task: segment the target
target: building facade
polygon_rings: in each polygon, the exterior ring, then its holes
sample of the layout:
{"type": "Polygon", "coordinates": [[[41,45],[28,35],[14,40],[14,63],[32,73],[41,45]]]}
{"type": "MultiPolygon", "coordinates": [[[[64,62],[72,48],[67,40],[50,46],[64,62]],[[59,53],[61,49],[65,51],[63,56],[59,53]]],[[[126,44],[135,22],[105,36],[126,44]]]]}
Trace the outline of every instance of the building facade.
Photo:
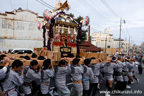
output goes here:
{"type": "Polygon", "coordinates": [[[38,14],[28,10],[15,10],[11,12],[0,13],[0,51],[6,51],[10,49],[19,48],[30,48],[32,49],[36,47],[36,48],[41,47],[43,46],[42,29],[39,30],[37,27],[38,22],[40,22],[42,25],[43,17],[38,16],[38,14]]]}
{"type": "MultiPolygon", "coordinates": [[[[91,34],[91,42],[92,44],[97,46],[98,47],[102,48],[103,50],[103,52],[105,52],[109,54],[114,54],[119,52],[119,44],[119,39],[115,39],[113,38],[113,34],[110,34],[108,30],[108,32],[106,31],[103,33],[99,33],[95,32],[91,34]]],[[[128,46],[129,46],[128,42],[123,40],[123,39],[120,40],[121,42],[120,43],[120,47],[121,53],[127,54],[128,50],[128,46]]]]}

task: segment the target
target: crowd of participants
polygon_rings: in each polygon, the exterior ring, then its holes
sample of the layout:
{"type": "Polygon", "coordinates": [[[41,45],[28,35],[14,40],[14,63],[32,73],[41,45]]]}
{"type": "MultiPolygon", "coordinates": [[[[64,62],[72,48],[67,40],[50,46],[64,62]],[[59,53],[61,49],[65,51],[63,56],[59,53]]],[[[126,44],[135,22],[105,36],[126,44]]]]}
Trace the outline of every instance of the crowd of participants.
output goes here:
{"type": "MultiPolygon", "coordinates": [[[[108,60],[104,62],[103,60],[99,59],[97,59],[99,63],[93,64],[95,63],[91,63],[92,60],[97,58],[82,58],[84,59],[84,64],[80,64],[80,58],[76,58],[72,60],[72,64],[70,64],[70,58],[65,58],[60,61],[59,62],[57,66],[54,66],[51,59],[47,59],[46,57],[41,56],[37,56],[37,55],[33,53],[31,57],[28,56],[20,56],[21,60],[16,59],[13,57],[7,57],[7,55],[1,53],[0,56],[0,64],[5,63],[5,66],[0,68],[0,96],[50,96],[54,96],[54,94],[57,94],[57,96],[96,96],[96,94],[100,89],[100,87],[101,81],[105,82],[106,90],[109,91],[105,93],[105,96],[110,96],[110,92],[113,90],[118,90],[122,91],[126,89],[127,88],[131,88],[131,84],[133,84],[135,79],[138,84],[140,80],[136,77],[134,69],[135,65],[142,66],[144,60],[142,54],[138,59],[138,63],[136,60],[134,56],[118,56],[120,57],[113,56],[108,60]],[[70,75],[72,86],[72,88],[68,88],[66,79],[67,75],[70,75]],[[30,61],[30,66],[26,66],[25,62],[26,60],[31,60],[31,63],[30,61]],[[54,89],[51,90],[50,85],[51,87],[51,83],[52,79],[54,84],[54,89]],[[37,60],[38,60],[44,60],[43,64],[39,64],[37,60]],[[14,61],[10,67],[9,63],[10,60],[14,60],[14,61]],[[30,59],[32,58],[36,58],[38,59],[36,60],[32,60],[30,59]]],[[[142,74],[142,69],[140,69],[140,74],[142,74]]]]}

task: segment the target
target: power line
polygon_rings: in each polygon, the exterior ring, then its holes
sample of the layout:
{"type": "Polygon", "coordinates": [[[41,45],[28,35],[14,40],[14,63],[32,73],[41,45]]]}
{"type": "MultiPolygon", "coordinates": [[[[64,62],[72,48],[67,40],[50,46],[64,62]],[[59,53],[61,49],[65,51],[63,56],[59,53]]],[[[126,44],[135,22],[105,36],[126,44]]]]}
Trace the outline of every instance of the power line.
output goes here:
{"type": "MultiPolygon", "coordinates": [[[[131,35],[130,34],[126,24],[125,22],[126,33],[127,32],[129,36],[129,44],[132,44],[133,40],[131,35]]],[[[134,44],[134,43],[133,42],[133,44],[134,44]]]]}
{"type": "Polygon", "coordinates": [[[110,11],[112,13],[117,17],[119,17],[119,16],[108,4],[105,0],[100,0],[110,11]]]}
{"type": "MultiPolygon", "coordinates": [[[[42,0],[41,0],[42,2],[39,1],[38,0],[35,0],[43,5],[53,10],[55,8],[46,2],[42,0]],[[50,5],[50,6],[49,5],[50,5]],[[53,8],[53,9],[52,8],[53,8]]],[[[76,10],[72,9],[73,11],[77,12],[79,15],[80,13],[77,11],[76,10]]],[[[94,22],[96,24],[100,26],[103,26],[94,22]]],[[[95,30],[97,30],[95,29],[95,30]]],[[[93,29],[94,29],[94,28],[93,29]]]]}
{"type": "Polygon", "coordinates": [[[80,12],[77,11],[73,9],[70,10],[72,10],[80,15],[81,15],[80,12]]]}
{"type": "MultiPolygon", "coordinates": [[[[85,3],[84,5],[82,1],[81,3],[85,6],[85,4],[87,4],[91,9],[90,8],[90,12],[92,8],[95,12],[100,13],[98,14],[104,17],[108,20],[110,21],[109,18],[108,18],[101,13],[94,7],[89,4],[89,3],[84,0],[83,0],[85,3]]],[[[87,8],[87,7],[86,6],[86,8],[87,8]]]]}
{"type": "Polygon", "coordinates": [[[94,29],[96,28],[90,27],[92,30],[99,32],[101,32],[101,31],[94,29]]]}
{"type": "Polygon", "coordinates": [[[101,7],[100,9],[92,0],[89,1],[93,3],[91,4],[94,4],[96,8],[97,7],[103,14],[104,12],[104,16],[108,17],[109,18],[107,15],[106,13],[105,15],[105,13],[102,9],[101,11],[101,7]]]}
{"type": "MultiPolygon", "coordinates": [[[[72,11],[77,12],[81,17],[81,13],[71,8],[71,10],[74,10],[72,11]]],[[[102,25],[99,24],[94,22],[93,23],[101,27],[102,29],[102,25]]],[[[84,7],[86,7],[85,4],[82,3],[84,7]]],[[[96,20],[94,19],[93,19],[94,21],[96,20]]]]}
{"type": "MultiPolygon", "coordinates": [[[[101,27],[102,29],[102,25],[101,25],[97,23],[93,22],[95,24],[101,27]]],[[[84,5],[83,6],[87,8],[85,5],[86,4],[80,3],[84,5]]],[[[95,29],[95,28],[89,27],[91,28],[97,31],[99,31],[95,29]]],[[[95,22],[95,19],[91,19],[94,20],[95,22]]],[[[89,10],[90,10],[90,9],[89,8],[89,10]]],[[[74,11],[75,11],[75,10],[74,9],[74,11]]],[[[79,13],[79,12],[78,11],[78,13],[79,13]]]]}
{"type": "MultiPolygon", "coordinates": [[[[101,27],[102,29],[102,25],[101,25],[97,23],[93,22],[95,24],[101,27]]],[[[82,1],[81,3],[82,5],[87,8],[87,7],[82,1]]],[[[94,21],[95,21],[95,19],[91,19],[94,21]]],[[[76,12],[80,14],[78,11],[76,12]]],[[[89,9],[90,11],[92,10],[90,9],[89,9]]],[[[75,9],[74,11],[76,11],[75,9]]],[[[72,8],[72,10],[73,10],[73,9],[72,8]]],[[[92,28],[92,27],[91,26],[91,28],[92,28]]],[[[93,29],[94,29],[94,28],[93,27],[93,29]]],[[[96,30],[96,29],[95,28],[95,30],[96,30]]],[[[98,31],[98,30],[97,29],[97,31],[98,31]]]]}
{"type": "MultiPolygon", "coordinates": [[[[102,29],[103,26],[101,24],[93,22],[94,24],[99,25],[102,29]]],[[[95,19],[91,19],[94,21],[95,21],[95,19]]]]}
{"type": "Polygon", "coordinates": [[[43,3],[38,0],[36,0],[36,1],[46,7],[50,8],[52,10],[54,10],[47,5],[48,4],[43,3]]]}
{"type": "MultiPolygon", "coordinates": [[[[81,4],[85,7],[89,9],[91,11],[90,7],[85,5],[83,2],[80,2],[80,4],[81,4]]],[[[94,22],[96,25],[103,26],[99,24],[94,22]]],[[[104,22],[106,21],[102,19],[104,22]]],[[[96,20],[94,19],[93,19],[94,21],[96,20]]],[[[93,8],[92,7],[92,9],[93,9],[93,8]]]]}
{"type": "Polygon", "coordinates": [[[128,34],[129,35],[130,35],[126,24],[125,23],[126,30],[128,34]]]}
{"type": "MultiPolygon", "coordinates": [[[[98,9],[96,9],[92,6],[89,4],[87,4],[89,3],[85,1],[86,4],[89,5],[88,7],[86,6],[85,5],[82,1],[81,4],[84,4],[82,5],[86,7],[86,8],[90,8],[90,7],[97,12],[100,13],[101,16],[105,17],[105,20],[107,18],[107,20],[112,21],[109,19],[98,11],[96,10],[98,9]]],[[[102,26],[102,25],[94,23],[97,25],[102,26]]],[[[102,19],[104,22],[106,21],[102,19]]],[[[92,10],[90,9],[89,9],[90,11],[92,10]]],[[[95,20],[94,19],[94,21],[95,21],[95,20]]]]}
{"type": "MultiPolygon", "coordinates": [[[[81,13],[71,8],[69,9],[72,10],[72,11],[78,13],[76,14],[81,15],[81,13]]],[[[56,1],[52,3],[58,3],[56,1]]],[[[55,0],[50,0],[53,1],[55,0]]],[[[58,1],[60,0],[56,0],[58,1]]]]}
{"type": "Polygon", "coordinates": [[[49,6],[49,7],[53,8],[55,8],[46,2],[42,0],[41,1],[49,6]]]}
{"type": "MultiPolygon", "coordinates": [[[[80,4],[81,4],[86,8],[87,8],[91,11],[90,7],[85,5],[83,2],[80,2],[80,4]]],[[[93,9],[93,8],[92,7],[92,9],[93,9]]]]}
{"type": "MultiPolygon", "coordinates": [[[[49,6],[54,9],[55,8],[46,2],[42,0],[41,1],[49,6]]],[[[79,14],[81,14],[77,11],[72,9],[74,11],[78,13],[79,14]]]]}
{"type": "MultiPolygon", "coordinates": [[[[73,9],[72,10],[80,14],[79,12],[73,9]]],[[[95,23],[96,24],[100,26],[102,26],[102,25],[95,23]]],[[[49,3],[45,2],[43,3],[47,4],[49,3]]],[[[42,1],[44,0],[40,0],[42,1]]],[[[54,8],[54,7],[53,6],[53,8],[54,8]]]]}
{"type": "Polygon", "coordinates": [[[131,34],[130,36],[129,31],[127,27],[126,23],[123,24],[125,24],[125,28],[128,35],[129,35],[129,39],[131,36],[131,34]]]}
{"type": "Polygon", "coordinates": [[[44,5],[44,6],[49,8],[49,6],[47,6],[47,5],[43,3],[38,0],[36,0],[37,2],[43,5],[44,5]]]}
{"type": "MultiPolygon", "coordinates": [[[[54,0],[50,0],[55,2],[52,3],[56,4],[54,3],[58,3],[54,0]]],[[[46,1],[45,0],[45,2],[46,2],[46,1]]]]}
{"type": "MultiPolygon", "coordinates": [[[[41,0],[42,2],[38,1],[38,0],[35,0],[43,5],[53,10],[55,8],[52,6],[51,5],[44,1],[43,0],[41,0]],[[49,5],[50,5],[50,8],[49,5]],[[42,3],[43,2],[43,3],[42,3]],[[53,9],[52,8],[53,8],[53,9]]],[[[75,12],[77,12],[79,15],[80,13],[77,11],[73,9],[72,10],[75,12]]]]}
{"type": "MultiPolygon", "coordinates": [[[[127,37],[126,34],[121,34],[124,35],[126,37],[127,37]]],[[[122,32],[123,33],[124,33],[123,29],[122,32]]]]}
{"type": "MultiPolygon", "coordinates": [[[[54,9],[54,7],[49,4],[48,3],[43,1],[44,0],[40,0],[45,4],[52,6],[50,7],[54,9]]],[[[79,12],[73,9],[70,10],[74,10],[72,11],[77,12],[79,15],[80,13],[79,12]]]]}
{"type": "MultiPolygon", "coordinates": [[[[84,7],[88,8],[89,8],[90,12],[91,11],[90,7],[91,8],[102,16],[106,18],[108,19],[106,20],[112,21],[110,19],[102,14],[95,8],[89,4],[88,4],[89,3],[84,0],[84,2],[88,5],[90,6],[87,7],[82,1],[81,3],[84,7]]],[[[94,23],[97,25],[99,25],[102,29],[102,25],[101,25],[97,23],[93,22],[94,23]]],[[[94,19],[93,19],[94,21],[96,20],[94,19]]],[[[104,20],[103,19],[103,21],[104,21],[104,20]]]]}

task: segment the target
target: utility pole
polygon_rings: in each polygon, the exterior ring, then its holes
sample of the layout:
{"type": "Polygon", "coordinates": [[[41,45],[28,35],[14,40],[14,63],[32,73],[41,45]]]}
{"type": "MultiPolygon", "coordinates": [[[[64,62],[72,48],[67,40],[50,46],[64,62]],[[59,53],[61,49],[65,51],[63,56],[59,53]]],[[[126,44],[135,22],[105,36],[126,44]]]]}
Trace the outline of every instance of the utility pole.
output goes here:
{"type": "Polygon", "coordinates": [[[127,38],[127,36],[125,42],[126,40],[126,53],[128,54],[129,42],[128,44],[127,38]]]}
{"type": "Polygon", "coordinates": [[[107,37],[106,35],[105,42],[105,52],[106,54],[107,42],[107,37]]]}
{"type": "Polygon", "coordinates": [[[88,25],[88,42],[91,43],[90,34],[90,25],[88,25]]]}
{"type": "MultiPolygon", "coordinates": [[[[105,43],[105,54],[106,54],[107,42],[107,36],[106,34],[105,43]]],[[[106,55],[105,59],[106,61],[106,57],[107,57],[106,55]]]]}
{"type": "Polygon", "coordinates": [[[128,53],[130,56],[130,42],[131,44],[130,39],[130,34],[129,36],[129,49],[128,53]]]}
{"type": "Polygon", "coordinates": [[[120,20],[120,27],[119,40],[119,53],[120,55],[120,51],[121,45],[120,47],[121,43],[121,32],[122,28],[121,30],[122,22],[122,17],[120,20]]]}

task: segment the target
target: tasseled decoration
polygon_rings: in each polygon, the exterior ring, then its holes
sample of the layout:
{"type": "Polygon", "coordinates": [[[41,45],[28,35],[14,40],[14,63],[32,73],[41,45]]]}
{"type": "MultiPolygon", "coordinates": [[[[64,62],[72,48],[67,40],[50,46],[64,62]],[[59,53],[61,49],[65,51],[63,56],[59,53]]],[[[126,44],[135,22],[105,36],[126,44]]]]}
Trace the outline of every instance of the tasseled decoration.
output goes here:
{"type": "Polygon", "coordinates": [[[49,31],[49,35],[48,33],[49,37],[47,46],[48,50],[52,51],[51,50],[51,44],[50,46],[51,42],[51,39],[54,38],[53,31],[53,27],[55,23],[55,19],[53,18],[52,17],[50,26],[49,31]]]}
{"type": "Polygon", "coordinates": [[[50,26],[49,31],[49,37],[51,38],[55,37],[53,35],[53,27],[55,23],[55,19],[53,18],[52,17],[50,26]]]}
{"type": "Polygon", "coordinates": [[[81,26],[82,28],[82,23],[79,23],[78,26],[78,31],[77,40],[81,39],[82,37],[82,33],[81,26]]]}
{"type": "Polygon", "coordinates": [[[77,54],[79,55],[80,54],[79,41],[82,37],[82,33],[81,26],[82,28],[82,23],[79,23],[78,25],[78,29],[77,42],[77,54]]]}
{"type": "Polygon", "coordinates": [[[50,41],[51,43],[51,39],[49,37],[47,44],[47,49],[51,51],[51,46],[49,45],[51,45],[50,41]]]}
{"type": "Polygon", "coordinates": [[[43,47],[46,47],[46,39],[45,35],[46,31],[45,25],[42,26],[43,30],[43,47]]]}
{"type": "Polygon", "coordinates": [[[77,42],[77,55],[81,54],[80,53],[79,42],[78,40],[77,42]]]}

